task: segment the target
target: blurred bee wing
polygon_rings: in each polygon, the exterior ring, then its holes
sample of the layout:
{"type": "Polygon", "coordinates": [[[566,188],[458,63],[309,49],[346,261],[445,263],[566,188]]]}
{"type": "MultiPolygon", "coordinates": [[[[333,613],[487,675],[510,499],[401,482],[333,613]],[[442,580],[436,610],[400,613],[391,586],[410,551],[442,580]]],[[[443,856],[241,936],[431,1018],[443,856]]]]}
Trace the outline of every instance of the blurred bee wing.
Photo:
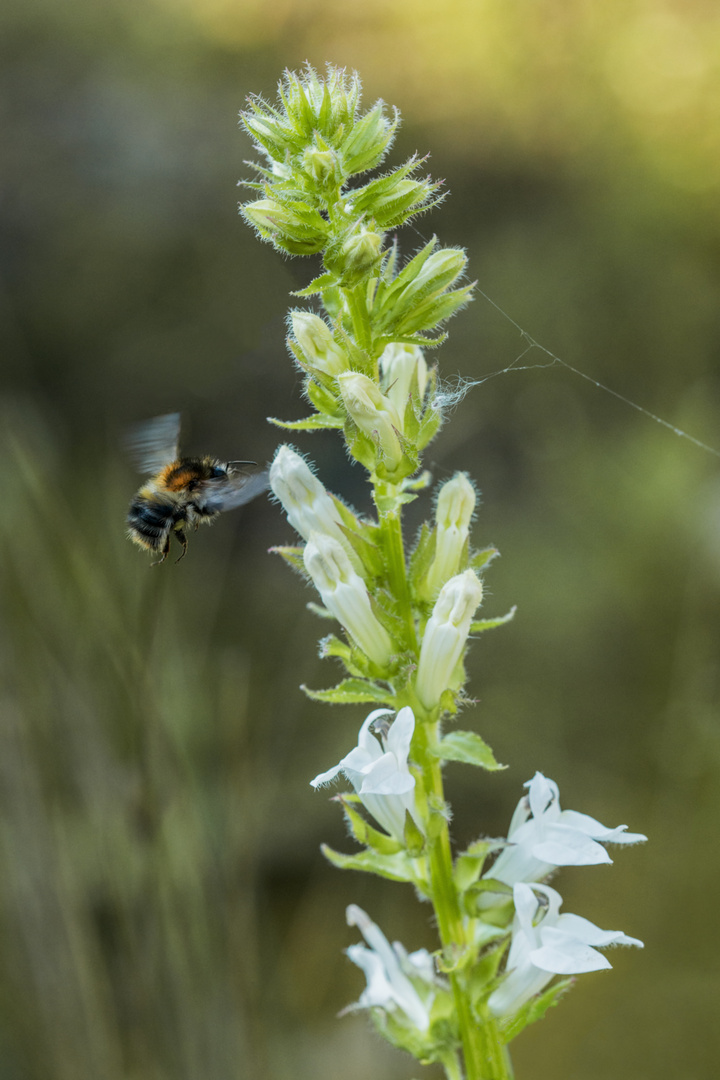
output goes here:
{"type": "Polygon", "coordinates": [[[177,412],[163,415],[137,424],[128,430],[124,439],[124,448],[132,464],[142,473],[151,475],[160,472],[164,467],[178,458],[181,415],[177,412]]]}
{"type": "Polygon", "coordinates": [[[231,510],[245,504],[264,492],[269,488],[269,475],[267,471],[244,476],[240,475],[232,476],[226,481],[219,482],[216,487],[212,481],[208,485],[202,503],[202,507],[205,512],[212,513],[231,510]]]}

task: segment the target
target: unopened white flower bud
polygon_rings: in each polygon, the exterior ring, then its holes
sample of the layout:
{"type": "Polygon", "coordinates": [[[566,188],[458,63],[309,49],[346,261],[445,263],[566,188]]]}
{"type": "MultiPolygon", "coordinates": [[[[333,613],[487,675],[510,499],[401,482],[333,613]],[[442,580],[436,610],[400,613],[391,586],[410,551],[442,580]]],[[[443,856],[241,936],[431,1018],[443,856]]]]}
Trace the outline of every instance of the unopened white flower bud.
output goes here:
{"type": "Polygon", "coordinates": [[[425,707],[430,709],[437,705],[443,692],[452,686],[453,674],[464,650],[473,616],[482,599],[483,587],[473,570],[469,569],[447,581],[440,592],[424,632],[416,677],[416,687],[418,695],[425,707]]]}
{"type": "Polygon", "coordinates": [[[385,348],[379,362],[383,378],[382,382],[386,396],[394,405],[400,417],[404,415],[405,409],[415,386],[421,403],[423,400],[428,381],[428,372],[422,349],[416,346],[393,343],[385,348]]]}
{"type": "Polygon", "coordinates": [[[365,375],[355,372],[347,372],[338,376],[338,383],[343,401],[349,414],[358,427],[377,442],[381,450],[386,468],[391,471],[399,467],[403,454],[398,434],[402,427],[398,412],[389,398],[383,395],[375,383],[365,375]]]}
{"type": "Polygon", "coordinates": [[[344,241],[336,254],[327,257],[326,265],[340,275],[346,287],[352,287],[369,275],[380,261],[382,254],[383,235],[373,230],[362,227],[344,241]]]}
{"type": "Polygon", "coordinates": [[[303,155],[303,165],[307,173],[322,187],[330,186],[338,181],[340,173],[336,154],[330,149],[322,150],[317,147],[313,146],[306,149],[303,155]]]}
{"type": "Polygon", "coordinates": [[[343,545],[331,536],[312,532],[304,551],[304,563],[327,609],[343,626],[350,636],[372,661],[381,667],[386,665],[394,651],[392,640],[373,612],[366,586],[362,578],[357,574],[343,545]]]}
{"type": "Polygon", "coordinates": [[[322,318],[309,312],[294,310],[290,315],[293,333],[298,345],[308,363],[328,374],[333,376],[348,369],[347,355],[334,340],[332,332],[322,318]]]}
{"type": "Polygon", "coordinates": [[[476,502],[476,494],[472,485],[464,473],[456,473],[454,477],[445,483],[440,490],[435,511],[436,527],[436,540],[435,555],[425,578],[425,595],[429,597],[436,596],[442,585],[458,572],[459,563],[465,549],[469,534],[469,529],[476,502]]]}
{"type": "Polygon", "coordinates": [[[303,458],[288,445],[282,445],[277,452],[269,472],[271,489],[280,501],[291,525],[306,541],[313,532],[327,534],[343,544],[344,535],[340,527],[341,518],[336,506],[321,482],[311,470],[303,458]]]}

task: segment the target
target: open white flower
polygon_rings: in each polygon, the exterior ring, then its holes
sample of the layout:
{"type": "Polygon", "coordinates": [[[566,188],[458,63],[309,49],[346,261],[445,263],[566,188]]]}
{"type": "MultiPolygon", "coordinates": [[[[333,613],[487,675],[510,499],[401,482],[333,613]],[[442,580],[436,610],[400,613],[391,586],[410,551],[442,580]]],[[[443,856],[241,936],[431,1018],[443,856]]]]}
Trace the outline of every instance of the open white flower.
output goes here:
{"type": "Polygon", "coordinates": [[[423,1032],[427,1031],[430,1021],[430,1008],[435,995],[434,965],[430,954],[425,949],[409,954],[396,942],[391,946],[382,932],[363,910],[352,904],[346,910],[347,924],[360,928],[369,948],[357,943],[347,948],[347,956],[366,973],[367,985],[356,1004],[348,1009],[377,1007],[394,1013],[401,1012],[413,1026],[423,1032]],[[417,990],[418,985],[422,990],[422,996],[417,990]]]}
{"type": "Polygon", "coordinates": [[[644,947],[642,942],[617,931],[603,931],[588,920],[572,914],[558,914],[563,899],[555,890],[545,885],[516,883],[513,890],[515,909],[511,943],[506,966],[507,976],[489,998],[490,1009],[497,1016],[511,1016],[530,998],[541,991],[555,975],[569,975],[611,968],[611,964],[596,948],[618,944],[644,947]]]}
{"type": "Polygon", "coordinates": [[[415,801],[415,779],[409,771],[408,757],[415,724],[414,714],[409,707],[401,709],[387,731],[378,737],[372,732],[372,726],[379,717],[393,714],[389,709],[377,709],[369,714],[360,729],[357,746],[336,765],[313,779],[310,784],[315,788],[334,780],[341,771],[353,786],[367,810],[388,833],[403,842],[406,811],[410,813],[417,826],[421,828],[415,801]]]}
{"type": "Polygon", "coordinates": [[[511,821],[508,837],[509,846],[504,849],[485,876],[513,885],[517,882],[532,882],[542,879],[556,866],[589,865],[613,862],[602,843],[632,844],[647,840],[643,834],[626,833],[627,825],[609,829],[590,816],[573,811],[560,809],[558,785],[537,772],[525,785],[529,792],[519,802],[511,821]]]}

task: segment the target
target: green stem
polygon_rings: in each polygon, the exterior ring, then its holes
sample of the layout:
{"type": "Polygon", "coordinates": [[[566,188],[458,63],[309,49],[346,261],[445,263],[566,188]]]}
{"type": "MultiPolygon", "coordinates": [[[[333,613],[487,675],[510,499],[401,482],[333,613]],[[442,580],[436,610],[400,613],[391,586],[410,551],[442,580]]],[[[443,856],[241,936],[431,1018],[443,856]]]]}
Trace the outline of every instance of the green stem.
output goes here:
{"type": "MultiPolygon", "coordinates": [[[[440,810],[445,806],[441,762],[431,751],[440,738],[439,719],[436,711],[430,716],[421,707],[417,707],[413,755],[421,771],[422,791],[418,795],[426,804],[431,827],[428,839],[428,856],[430,875],[430,892],[443,951],[449,962],[458,964],[449,974],[463,1054],[465,1080],[513,1080],[510,1062],[496,1023],[489,1013],[477,1018],[474,1013],[462,954],[472,943],[467,941],[466,931],[453,874],[453,862],[448,822],[440,810]]],[[[373,478],[373,495],[377,507],[387,565],[388,585],[397,602],[405,627],[410,651],[419,659],[419,646],[405,558],[398,486],[373,478]]],[[[357,344],[367,350],[372,337],[364,294],[356,289],[345,291],[357,344]]],[[[452,1055],[443,1063],[448,1080],[461,1080],[463,1074],[456,1056],[452,1055]]]]}
{"type": "Polygon", "coordinates": [[[400,508],[382,511],[381,506],[396,502],[392,495],[396,494],[394,485],[387,485],[377,480],[376,485],[376,503],[378,507],[380,524],[385,540],[384,549],[387,560],[388,583],[391,592],[399,602],[406,631],[408,648],[418,654],[418,644],[406,568],[400,508]]]}

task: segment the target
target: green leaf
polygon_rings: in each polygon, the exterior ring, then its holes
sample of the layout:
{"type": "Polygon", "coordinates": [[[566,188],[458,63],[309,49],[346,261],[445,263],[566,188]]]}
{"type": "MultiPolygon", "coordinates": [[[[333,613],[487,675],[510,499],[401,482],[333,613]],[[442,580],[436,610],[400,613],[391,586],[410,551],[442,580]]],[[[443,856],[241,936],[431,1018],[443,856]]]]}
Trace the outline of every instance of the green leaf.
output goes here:
{"type": "Polygon", "coordinates": [[[474,634],[498,627],[511,621],[516,613],[517,607],[513,606],[510,611],[503,616],[490,619],[477,620],[471,623],[470,628],[470,634],[474,634]]]}
{"type": "Polygon", "coordinates": [[[506,768],[506,766],[498,764],[491,749],[478,734],[472,732],[456,731],[450,733],[440,740],[439,744],[432,750],[433,756],[446,761],[454,761],[474,765],[492,771],[506,768]]]}
{"type": "Polygon", "coordinates": [[[358,678],[347,678],[334,687],[326,690],[312,690],[302,684],[301,689],[311,700],[328,703],[352,704],[365,703],[377,703],[390,705],[394,703],[394,696],[392,692],[370,681],[358,678]]]}
{"type": "Polygon", "coordinates": [[[319,294],[324,290],[335,285],[337,281],[336,275],[328,272],[321,275],[312,280],[308,286],[301,290],[296,291],[290,294],[297,297],[306,297],[319,294]]]}
{"type": "Polygon", "coordinates": [[[550,1007],[554,1007],[571,987],[575,980],[571,978],[566,978],[554,984],[548,989],[525,1004],[512,1019],[501,1024],[501,1033],[506,1044],[513,1040],[525,1027],[543,1018],[550,1007]]]}
{"type": "Polygon", "coordinates": [[[301,420],[289,422],[271,417],[267,418],[268,422],[283,429],[296,430],[306,430],[339,429],[343,428],[343,419],[331,417],[325,414],[315,414],[312,416],[301,420]]]}
{"type": "Polygon", "coordinates": [[[403,882],[416,882],[416,875],[410,858],[403,852],[392,855],[387,855],[368,850],[355,855],[344,855],[333,850],[327,845],[322,845],[321,849],[326,858],[335,866],[340,869],[349,869],[376,874],[386,879],[403,882]]]}

